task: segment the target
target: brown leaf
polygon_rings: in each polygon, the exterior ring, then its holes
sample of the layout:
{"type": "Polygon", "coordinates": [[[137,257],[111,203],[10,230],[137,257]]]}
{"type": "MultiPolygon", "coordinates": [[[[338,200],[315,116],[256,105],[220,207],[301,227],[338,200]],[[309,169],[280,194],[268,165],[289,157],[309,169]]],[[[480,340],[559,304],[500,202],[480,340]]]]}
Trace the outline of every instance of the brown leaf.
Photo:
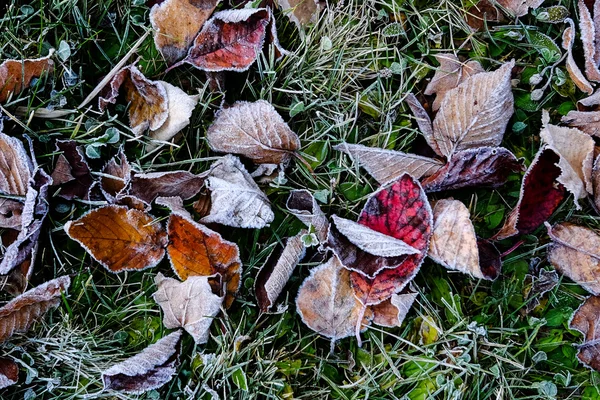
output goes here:
{"type": "Polygon", "coordinates": [[[16,267],[11,270],[8,274],[0,275],[0,289],[14,296],[18,296],[26,290],[30,279],[34,269],[33,265],[36,256],[37,248],[32,251],[31,257],[22,262],[16,267]]]}
{"type": "Polygon", "coordinates": [[[186,171],[171,171],[169,172],[158,172],[139,174],[133,174],[127,190],[128,194],[136,197],[149,204],[153,202],[158,197],[166,197],[179,196],[183,200],[187,200],[193,197],[201,191],[205,182],[205,174],[200,175],[196,175],[186,171]]]}
{"type": "Polygon", "coordinates": [[[540,303],[540,298],[546,293],[553,289],[558,283],[558,275],[556,271],[549,271],[541,269],[537,275],[527,274],[524,280],[524,290],[523,297],[527,300],[526,313],[532,312],[540,303]]]}
{"type": "Polygon", "coordinates": [[[540,133],[541,140],[546,143],[547,148],[551,149],[560,156],[558,166],[561,170],[561,174],[557,179],[566,189],[574,195],[575,205],[577,209],[581,208],[577,200],[587,197],[588,193],[593,193],[591,178],[593,165],[594,145],[594,140],[588,135],[575,128],[569,128],[556,126],[549,123],[549,113],[544,109],[542,120],[543,124],[543,128],[540,133]]]}
{"type": "Polygon", "coordinates": [[[206,180],[206,185],[211,194],[211,205],[209,214],[200,219],[204,223],[217,223],[233,227],[250,228],[263,228],[273,221],[274,215],[267,197],[260,189],[253,180],[237,157],[227,155],[214,163],[208,173],[206,180]]]}
{"type": "Polygon", "coordinates": [[[592,179],[594,199],[594,203],[597,209],[600,210],[600,156],[599,154],[597,158],[596,158],[592,172],[592,179]]]}
{"type": "Polygon", "coordinates": [[[584,340],[583,344],[579,346],[577,356],[580,361],[585,365],[600,372],[600,346],[599,342],[600,336],[600,332],[597,328],[598,324],[598,316],[600,305],[600,297],[594,296],[589,296],[586,300],[574,313],[569,324],[569,328],[580,331],[584,336],[584,340]]]}
{"type": "Polygon", "coordinates": [[[109,91],[99,98],[99,110],[103,112],[109,103],[115,104],[122,86],[127,102],[130,103],[129,110],[129,114],[130,126],[135,135],[141,135],[148,129],[153,131],[158,129],[164,124],[168,117],[169,113],[168,95],[166,89],[160,82],[147,79],[134,64],[123,68],[112,79],[109,86],[109,91]]]}
{"type": "Polygon", "coordinates": [[[307,230],[303,230],[295,236],[286,239],[285,246],[278,245],[261,268],[256,276],[255,287],[257,302],[262,312],[267,312],[275,303],[288,281],[297,265],[304,257],[306,250],[302,241],[302,236],[307,234],[307,230]]]}
{"type": "Polygon", "coordinates": [[[278,2],[283,13],[287,15],[290,20],[300,29],[309,23],[315,23],[317,20],[320,7],[318,1],[314,0],[282,0],[278,2]]]}
{"type": "Polygon", "coordinates": [[[0,132],[0,193],[15,196],[25,196],[27,192],[30,180],[33,174],[34,168],[32,162],[21,141],[15,138],[0,132]]]}
{"type": "Polygon", "coordinates": [[[313,195],[307,189],[300,189],[291,191],[286,203],[287,210],[291,213],[309,228],[313,227],[315,233],[320,243],[324,243],[327,239],[329,227],[329,223],[325,215],[319,206],[313,195]]]}
{"type": "Polygon", "coordinates": [[[90,200],[91,190],[94,183],[94,179],[92,175],[82,147],[72,140],[56,140],[56,152],[62,152],[59,156],[54,170],[51,175],[54,185],[60,186],[59,196],[67,200],[78,199],[90,200]]]}
{"type": "Polygon", "coordinates": [[[469,77],[485,71],[477,61],[469,61],[466,63],[461,62],[453,53],[441,53],[434,56],[440,64],[435,73],[434,76],[425,89],[424,95],[437,95],[432,105],[432,111],[438,111],[447,93],[447,92],[455,88],[469,77]]]}
{"type": "Polygon", "coordinates": [[[523,171],[523,164],[507,149],[500,147],[482,147],[455,152],[450,158],[446,164],[434,174],[426,178],[422,182],[423,189],[427,192],[450,190],[468,187],[498,187],[505,184],[510,174],[514,172],[523,171]]]}
{"type": "Polygon", "coordinates": [[[9,358],[0,358],[0,389],[3,389],[14,384],[18,381],[19,368],[16,362],[9,358]]]}
{"type": "Polygon", "coordinates": [[[33,323],[41,318],[41,316],[51,309],[57,307],[61,302],[61,294],[69,288],[71,282],[69,276],[62,276],[38,286],[20,295],[8,303],[0,309],[0,342],[3,342],[10,338],[14,333],[27,331],[33,323]]]}
{"type": "Polygon", "coordinates": [[[3,228],[20,230],[22,223],[22,213],[24,205],[23,203],[19,201],[6,198],[0,198],[0,228],[3,228]]]}
{"type": "Polygon", "coordinates": [[[16,60],[6,60],[0,66],[0,102],[4,103],[11,95],[15,96],[19,94],[24,90],[30,86],[31,82],[34,78],[38,78],[45,73],[51,73],[54,68],[54,62],[50,58],[54,52],[52,50],[48,56],[36,59],[29,59],[20,61],[16,60]]]}
{"type": "Polygon", "coordinates": [[[223,302],[223,297],[213,294],[208,276],[191,276],[183,282],[165,276],[159,272],[155,278],[157,290],[152,297],[163,310],[163,324],[167,329],[183,328],[192,336],[197,344],[205,344],[208,340],[210,327],[213,320],[220,311],[220,307],[223,302]]]}
{"type": "Polygon", "coordinates": [[[336,257],[332,257],[325,263],[313,268],[299,289],[296,301],[297,311],[303,321],[309,328],[323,336],[331,339],[333,346],[337,340],[351,336],[355,334],[357,325],[363,331],[368,324],[369,313],[365,312],[365,308],[356,297],[350,282],[350,271],[344,268],[336,257]]]}
{"type": "Polygon", "coordinates": [[[575,38],[575,29],[574,22],[569,17],[564,21],[571,25],[563,30],[562,42],[562,46],[567,52],[566,68],[571,79],[578,88],[589,95],[593,93],[593,88],[590,83],[583,74],[577,65],[573,57],[572,50],[575,38]]]}
{"type": "Polygon", "coordinates": [[[164,57],[168,64],[172,64],[177,61],[185,57],[190,47],[201,28],[208,19],[218,4],[220,0],[166,0],[158,4],[154,5],[150,12],[150,23],[155,31],[154,36],[154,40],[156,47],[164,57]]]}
{"type": "Polygon", "coordinates": [[[181,330],[177,330],[154,343],[146,348],[140,353],[120,363],[114,365],[102,373],[102,378],[105,390],[109,389],[126,393],[135,394],[141,394],[150,390],[157,389],[169,382],[177,372],[176,369],[179,364],[179,360],[181,336],[181,330]]]}
{"type": "Polygon", "coordinates": [[[269,10],[264,8],[254,9],[226,10],[215,13],[212,18],[207,21],[196,38],[186,57],[182,62],[188,63],[202,70],[215,72],[226,71],[234,71],[241,72],[247,70],[256,60],[263,47],[267,32],[267,27],[272,18],[269,10]]]}
{"type": "Polygon", "coordinates": [[[67,222],[64,228],[69,237],[77,242],[97,261],[109,271],[115,273],[133,270],[141,270],[155,266],[163,259],[167,242],[167,236],[159,222],[155,224],[153,216],[138,210],[116,205],[109,205],[92,210],[77,220],[67,222]]]}
{"type": "Polygon", "coordinates": [[[100,187],[106,198],[110,201],[114,201],[116,197],[124,191],[125,187],[129,184],[131,177],[131,167],[122,149],[120,149],[117,155],[110,159],[103,168],[101,172],[104,174],[100,180],[100,187]]]}
{"type": "Polygon", "coordinates": [[[505,18],[495,4],[488,0],[480,0],[470,8],[469,8],[465,17],[467,24],[476,31],[482,30],[487,24],[487,22],[497,22],[504,21],[505,18]]]}
{"type": "Polygon", "coordinates": [[[427,143],[432,148],[433,152],[443,158],[444,154],[440,151],[439,147],[434,138],[433,125],[428,113],[413,93],[408,93],[405,98],[405,100],[417,122],[419,129],[427,143]]]}
{"type": "Polygon", "coordinates": [[[169,218],[168,225],[169,242],[167,248],[168,255],[173,269],[178,276],[184,281],[191,276],[212,276],[218,273],[221,277],[223,287],[221,292],[225,295],[224,304],[226,308],[230,307],[240,286],[242,269],[238,246],[234,243],[224,240],[221,235],[192,220],[191,216],[184,209],[180,198],[158,198],[156,203],[171,208],[173,212],[169,218]]]}
{"type": "Polygon", "coordinates": [[[370,307],[373,314],[373,323],[385,327],[400,327],[406,317],[418,295],[418,293],[407,292],[407,293],[394,294],[387,300],[379,304],[370,307]]]}
{"type": "Polygon", "coordinates": [[[595,23],[595,19],[600,18],[600,15],[594,15],[593,19],[588,7],[585,4],[583,0],[579,0],[578,5],[579,14],[580,18],[579,25],[583,46],[585,63],[585,73],[588,79],[596,82],[600,82],[600,71],[598,67],[598,62],[596,53],[600,51],[600,43],[596,43],[597,36],[595,23]]]}
{"type": "Polygon", "coordinates": [[[440,161],[435,159],[397,151],[378,148],[367,147],[362,145],[342,143],[334,147],[333,149],[346,153],[381,184],[384,184],[392,180],[399,178],[402,174],[407,173],[418,179],[434,174],[442,168],[444,164],[440,161]]]}
{"type": "Polygon", "coordinates": [[[496,0],[498,4],[508,10],[516,17],[521,17],[527,15],[530,9],[537,9],[545,0],[496,0]]]}
{"type": "Polygon", "coordinates": [[[566,116],[562,116],[561,122],[570,126],[578,129],[584,132],[589,135],[593,136],[600,137],[600,111],[569,111],[566,116]]]}
{"type": "Polygon", "coordinates": [[[510,61],[493,72],[482,72],[467,78],[457,87],[448,91],[433,122],[434,140],[444,156],[450,157],[454,152],[467,149],[487,146],[496,147],[501,143],[507,125],[513,112],[513,97],[511,89],[511,71],[514,65],[514,61],[510,61]]]}
{"type": "Polygon", "coordinates": [[[457,270],[468,274],[474,278],[492,280],[498,277],[500,270],[490,271],[481,267],[477,237],[471,220],[469,211],[463,203],[457,200],[445,199],[436,202],[434,209],[434,225],[428,255],[436,262],[449,269],[457,270]]]}
{"type": "Polygon", "coordinates": [[[297,135],[292,131],[270,103],[263,100],[252,102],[237,102],[232,106],[219,111],[212,125],[208,128],[206,136],[211,149],[218,152],[240,154],[257,163],[277,164],[286,163],[300,147],[300,142],[297,135]]]}
{"type": "Polygon", "coordinates": [[[577,283],[592,294],[596,295],[600,295],[600,235],[588,228],[583,227],[568,223],[564,223],[558,224],[552,227],[547,222],[548,233],[553,242],[548,251],[548,258],[550,262],[557,270],[577,283]]]}

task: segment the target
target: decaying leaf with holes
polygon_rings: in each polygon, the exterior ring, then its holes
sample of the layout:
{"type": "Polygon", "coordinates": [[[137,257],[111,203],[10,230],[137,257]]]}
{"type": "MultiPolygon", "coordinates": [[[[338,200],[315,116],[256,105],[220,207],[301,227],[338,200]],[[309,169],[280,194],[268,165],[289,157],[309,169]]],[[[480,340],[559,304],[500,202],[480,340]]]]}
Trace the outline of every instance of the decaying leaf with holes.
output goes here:
{"type": "Polygon", "coordinates": [[[62,293],[68,290],[71,282],[69,276],[62,276],[38,286],[20,295],[3,306],[0,310],[0,342],[3,342],[10,338],[14,333],[27,331],[35,321],[39,320],[43,315],[51,309],[56,308],[61,302],[61,297],[62,293]]]}
{"type": "Polygon", "coordinates": [[[38,59],[14,60],[6,60],[0,66],[0,103],[4,103],[10,96],[16,96],[29,87],[33,79],[41,77],[44,74],[53,72],[54,66],[54,61],[50,59],[54,51],[52,49],[47,56],[38,59]]]}
{"type": "Polygon", "coordinates": [[[267,312],[273,307],[277,299],[281,293],[299,262],[305,257],[306,249],[302,241],[302,236],[308,233],[306,230],[302,230],[296,235],[287,239],[284,246],[278,245],[261,268],[256,276],[255,287],[255,291],[258,305],[262,312],[267,312]]]}
{"type": "Polygon", "coordinates": [[[471,221],[469,211],[463,203],[457,200],[449,199],[443,199],[436,202],[433,210],[434,218],[433,233],[431,238],[428,256],[436,262],[449,269],[457,270],[468,274],[474,278],[492,280],[498,278],[500,263],[483,264],[480,259],[479,248],[475,230],[471,221]]]}
{"type": "Polygon", "coordinates": [[[271,104],[263,100],[253,102],[236,102],[231,107],[220,110],[217,114],[214,122],[207,130],[206,136],[211,149],[218,152],[239,154],[261,164],[278,164],[287,163],[300,147],[300,142],[298,137],[289,127],[271,104]]]}
{"type": "Polygon", "coordinates": [[[170,197],[172,198],[158,198],[155,203],[171,208],[172,212],[167,223],[169,239],[167,249],[171,265],[176,274],[184,281],[191,276],[209,276],[220,275],[220,281],[215,284],[219,289],[218,294],[225,296],[224,305],[228,309],[233,302],[241,283],[242,264],[240,259],[238,246],[234,243],[224,240],[219,233],[213,231],[203,225],[193,221],[190,215],[184,208],[180,198],[170,197]]]}
{"type": "Polygon", "coordinates": [[[150,21],[154,32],[154,40],[156,47],[164,57],[168,64],[172,64],[185,57],[190,47],[201,28],[208,19],[218,4],[220,0],[166,0],[161,3],[153,6],[150,11],[150,21]]]}
{"type": "Polygon", "coordinates": [[[190,276],[183,282],[165,276],[159,272],[155,278],[157,290],[152,297],[163,310],[163,324],[167,329],[183,328],[193,337],[196,344],[203,344],[208,342],[210,326],[218,313],[223,302],[223,297],[213,293],[208,276],[190,276]]]}
{"type": "Polygon", "coordinates": [[[4,358],[0,358],[0,389],[3,389],[7,387],[15,384],[18,380],[19,368],[16,362],[9,358],[4,358]]]}
{"type": "Polygon", "coordinates": [[[110,272],[117,273],[124,271],[137,271],[156,266],[163,258],[168,241],[166,233],[160,223],[154,221],[154,217],[142,211],[116,205],[108,205],[93,210],[74,221],[69,221],[65,224],[64,228],[68,236],[79,243],[93,258],[110,272]]]}
{"type": "Polygon", "coordinates": [[[588,228],[568,223],[561,223],[552,227],[546,222],[549,236],[552,240],[552,244],[549,249],[548,254],[548,258],[551,264],[561,273],[570,278],[589,292],[595,295],[600,295],[600,234],[588,228]]]}
{"type": "Polygon", "coordinates": [[[236,156],[228,155],[215,162],[207,173],[206,186],[211,194],[211,204],[209,214],[200,219],[204,223],[217,223],[228,226],[244,228],[262,228],[273,222],[274,214],[267,196],[263,193],[246,170],[244,166],[236,156]]]}
{"type": "Polygon", "coordinates": [[[600,297],[596,296],[589,296],[586,300],[574,313],[569,324],[569,328],[580,331],[584,336],[584,340],[582,344],[578,346],[578,350],[577,357],[583,364],[600,372],[600,332],[597,328],[600,317],[600,297]]]}
{"type": "Polygon", "coordinates": [[[314,232],[317,238],[320,243],[325,243],[327,240],[329,225],[327,218],[319,206],[313,195],[307,189],[300,189],[291,191],[286,203],[287,210],[314,232]]]}
{"type": "Polygon", "coordinates": [[[154,389],[157,389],[169,382],[177,372],[176,369],[179,364],[180,347],[182,331],[178,330],[153,343],[138,354],[120,363],[114,365],[102,373],[102,379],[105,390],[111,390],[133,394],[141,394],[154,389]]]}

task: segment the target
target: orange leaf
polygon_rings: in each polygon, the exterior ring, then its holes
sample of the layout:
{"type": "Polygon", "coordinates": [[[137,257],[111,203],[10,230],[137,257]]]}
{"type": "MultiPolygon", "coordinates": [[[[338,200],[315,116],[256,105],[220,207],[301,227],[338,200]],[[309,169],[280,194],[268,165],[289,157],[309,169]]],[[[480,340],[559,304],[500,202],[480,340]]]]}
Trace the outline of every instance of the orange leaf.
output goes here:
{"type": "Polygon", "coordinates": [[[11,94],[17,95],[30,86],[32,79],[40,77],[43,73],[52,71],[54,67],[54,62],[50,59],[52,51],[48,56],[36,59],[29,59],[21,61],[13,60],[5,60],[0,66],[0,102],[5,102],[11,94]]]}

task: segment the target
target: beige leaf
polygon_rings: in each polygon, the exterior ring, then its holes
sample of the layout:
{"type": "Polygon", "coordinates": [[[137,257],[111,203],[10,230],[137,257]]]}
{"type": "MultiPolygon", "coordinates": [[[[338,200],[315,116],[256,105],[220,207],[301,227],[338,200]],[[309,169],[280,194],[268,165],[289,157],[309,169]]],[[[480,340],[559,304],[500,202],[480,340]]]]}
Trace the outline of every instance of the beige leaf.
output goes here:
{"type": "Polygon", "coordinates": [[[458,86],[447,93],[441,105],[440,110],[433,122],[434,139],[443,155],[448,157],[456,151],[470,148],[488,146],[496,147],[501,143],[507,125],[513,112],[514,101],[511,89],[511,71],[514,65],[514,60],[491,72],[481,72],[466,79],[458,86]]]}
{"type": "MultiPolygon", "coordinates": [[[[596,58],[596,54],[599,50],[600,43],[596,43],[596,36],[594,19],[590,13],[587,6],[583,0],[579,0],[578,5],[580,20],[579,25],[584,52],[585,64],[585,72],[588,79],[596,82],[600,82],[600,72],[596,58]]],[[[595,18],[599,18],[600,15],[595,15],[595,18]]]]}
{"type": "Polygon", "coordinates": [[[597,209],[600,210],[600,155],[596,158],[592,172],[592,180],[594,200],[594,204],[595,204],[597,209]]]}
{"type": "Polygon", "coordinates": [[[190,117],[199,100],[199,95],[195,95],[191,96],[186,94],[183,90],[164,81],[158,81],[164,88],[167,94],[168,100],[168,116],[164,123],[158,129],[150,131],[150,137],[155,140],[166,141],[171,139],[190,123],[190,117]]]}
{"type": "Polygon", "coordinates": [[[577,65],[573,57],[572,50],[575,38],[575,29],[574,22],[569,17],[565,21],[571,25],[563,30],[562,47],[567,51],[566,68],[572,80],[579,89],[589,95],[593,93],[593,88],[590,83],[583,74],[577,65]]]}
{"type": "Polygon", "coordinates": [[[114,365],[102,373],[102,378],[104,385],[104,389],[110,389],[126,393],[139,394],[158,388],[169,382],[177,372],[176,368],[179,364],[180,343],[182,331],[178,330],[162,338],[155,343],[145,348],[142,352],[119,363],[114,365]]]}
{"type": "Polygon", "coordinates": [[[457,56],[451,53],[442,53],[435,56],[440,65],[436,70],[434,76],[425,89],[424,95],[437,95],[432,105],[432,110],[437,111],[440,107],[442,102],[448,91],[455,88],[468,77],[484,71],[481,65],[476,61],[469,61],[465,63],[460,62],[457,56]]]}
{"type": "Polygon", "coordinates": [[[307,189],[301,189],[299,190],[293,190],[290,194],[286,203],[286,208],[303,223],[308,227],[313,227],[316,235],[320,243],[326,242],[327,240],[329,225],[327,218],[319,206],[313,195],[307,189]]]}
{"type": "Polygon", "coordinates": [[[503,7],[508,10],[516,17],[521,17],[527,15],[530,9],[537,9],[545,0],[497,0],[497,3],[503,7]]]}
{"type": "Polygon", "coordinates": [[[9,195],[20,196],[25,196],[28,189],[28,184],[33,174],[34,169],[31,160],[24,147],[21,141],[15,138],[0,132],[0,193],[9,195]]]}
{"type": "Polygon", "coordinates": [[[333,148],[347,154],[360,165],[381,184],[395,180],[405,173],[412,175],[416,179],[430,176],[439,170],[444,164],[440,161],[432,158],[424,157],[413,154],[379,148],[367,147],[362,145],[342,143],[333,148]]]}
{"type": "Polygon", "coordinates": [[[335,225],[339,232],[345,236],[349,241],[360,249],[372,255],[386,257],[394,257],[411,254],[419,254],[420,251],[400,240],[388,235],[379,232],[359,223],[333,215],[332,217],[335,225]]]}
{"type": "Polygon", "coordinates": [[[405,98],[405,100],[417,122],[420,131],[429,145],[437,155],[444,157],[443,153],[440,150],[435,140],[433,132],[433,126],[429,115],[423,106],[418,100],[414,94],[408,93],[405,98]]]}
{"type": "Polygon", "coordinates": [[[592,187],[591,178],[593,162],[594,146],[594,140],[588,135],[575,128],[559,127],[549,123],[549,113],[544,109],[542,118],[543,128],[540,133],[542,141],[546,143],[547,147],[551,149],[561,157],[558,165],[561,170],[561,174],[556,180],[565,186],[575,197],[575,204],[578,209],[581,208],[577,200],[587,197],[588,192],[592,194],[592,187]]]}
{"type": "Polygon", "coordinates": [[[600,137],[600,111],[573,111],[568,111],[567,115],[562,117],[561,122],[573,127],[577,128],[582,131],[589,135],[600,137]]]}
{"type": "Polygon", "coordinates": [[[594,296],[589,296],[586,300],[574,313],[569,324],[569,328],[580,331],[584,336],[584,341],[582,345],[578,346],[578,350],[577,357],[583,364],[600,372],[600,331],[598,328],[600,316],[600,297],[594,296]]]}
{"type": "Polygon", "coordinates": [[[600,235],[588,228],[583,227],[568,223],[557,224],[553,228],[547,223],[545,223],[549,235],[553,242],[548,251],[548,258],[550,262],[557,270],[577,283],[592,294],[596,295],[600,295],[600,235]]]}
{"type": "Polygon", "coordinates": [[[256,276],[255,291],[259,307],[264,312],[268,311],[274,304],[286,285],[294,270],[305,254],[306,250],[302,241],[302,236],[308,233],[303,229],[300,233],[286,240],[285,246],[280,246],[275,250],[271,254],[256,276]]]}
{"type": "Polygon", "coordinates": [[[273,221],[274,215],[267,197],[255,183],[238,158],[228,154],[214,163],[211,168],[206,179],[206,186],[211,192],[211,206],[209,214],[201,219],[202,223],[219,223],[228,226],[246,228],[263,228],[273,221]]]}
{"type": "Polygon", "coordinates": [[[401,326],[412,306],[412,305],[418,296],[418,293],[409,293],[393,294],[391,298],[379,304],[370,307],[373,313],[373,323],[386,327],[397,327],[401,326]]]}
{"type": "Polygon", "coordinates": [[[354,294],[350,281],[350,271],[344,268],[336,257],[332,257],[327,262],[312,269],[309,277],[307,277],[299,289],[296,301],[297,310],[303,322],[311,329],[319,334],[331,339],[333,345],[337,340],[354,335],[359,324],[363,331],[368,323],[364,307],[354,294]]]}
{"type": "Polygon", "coordinates": [[[61,302],[61,294],[69,288],[71,282],[69,276],[65,275],[38,286],[20,295],[8,303],[0,309],[0,342],[3,342],[10,338],[15,332],[24,332],[28,330],[33,323],[41,318],[41,316],[51,309],[57,307],[61,302]]]}
{"type": "Polygon", "coordinates": [[[153,295],[154,299],[163,311],[163,324],[167,329],[183,328],[192,336],[197,344],[205,344],[208,340],[210,327],[214,319],[219,312],[224,298],[213,293],[210,285],[208,276],[190,276],[183,282],[165,276],[159,272],[154,279],[158,289],[153,295]]]}
{"type": "Polygon", "coordinates": [[[219,111],[214,122],[208,129],[206,136],[211,149],[218,152],[240,154],[257,163],[267,163],[278,164],[289,161],[291,157],[300,147],[300,142],[297,136],[287,125],[271,104],[263,100],[252,102],[236,102],[230,107],[219,111]]]}
{"type": "Polygon", "coordinates": [[[299,29],[307,24],[316,22],[320,8],[318,2],[315,0],[280,0],[279,4],[282,10],[299,29]]]}

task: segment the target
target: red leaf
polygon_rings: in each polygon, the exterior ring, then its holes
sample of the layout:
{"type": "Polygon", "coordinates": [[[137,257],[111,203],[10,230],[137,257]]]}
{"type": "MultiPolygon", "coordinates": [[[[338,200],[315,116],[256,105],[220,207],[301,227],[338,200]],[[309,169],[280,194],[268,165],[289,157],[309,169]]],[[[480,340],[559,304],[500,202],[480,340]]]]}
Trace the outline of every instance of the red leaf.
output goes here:
{"type": "Polygon", "coordinates": [[[399,179],[377,191],[367,202],[359,218],[358,222],[372,229],[403,241],[407,244],[421,251],[421,253],[409,256],[395,268],[382,270],[375,278],[370,279],[358,272],[352,272],[351,277],[352,285],[359,300],[365,305],[379,304],[393,294],[401,291],[412,278],[416,275],[428,249],[433,224],[432,211],[425,193],[417,181],[407,174],[403,174],[399,179]]]}

